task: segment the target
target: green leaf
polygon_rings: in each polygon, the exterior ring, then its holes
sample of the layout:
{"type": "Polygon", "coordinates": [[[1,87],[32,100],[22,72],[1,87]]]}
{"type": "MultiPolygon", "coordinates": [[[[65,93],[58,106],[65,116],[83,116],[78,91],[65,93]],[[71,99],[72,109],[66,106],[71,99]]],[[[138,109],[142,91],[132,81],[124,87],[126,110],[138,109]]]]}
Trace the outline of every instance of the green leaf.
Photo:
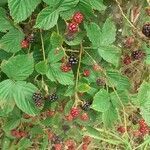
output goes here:
{"type": "MultiPolygon", "coordinates": [[[[75,36],[73,40],[69,41],[65,40],[66,44],[70,45],[71,46],[79,45],[82,41],[85,35],[83,32],[78,32],[75,36]]],[[[66,36],[67,36],[67,35],[66,34],[66,36]]]]}
{"type": "Polygon", "coordinates": [[[122,107],[121,103],[125,105],[126,104],[129,102],[129,96],[128,98],[129,93],[128,92],[124,90],[125,91],[117,91],[116,89],[116,92],[112,92],[110,95],[111,97],[111,101],[114,107],[121,108],[122,108],[122,107]],[[120,101],[118,98],[119,95],[120,101]],[[116,94],[117,92],[118,96],[116,94]]]}
{"type": "Polygon", "coordinates": [[[0,8],[0,31],[2,32],[6,32],[8,30],[12,29],[13,27],[9,20],[8,21],[8,16],[7,18],[6,13],[4,9],[2,8],[0,8]]]}
{"type": "Polygon", "coordinates": [[[48,62],[52,64],[56,63],[62,59],[64,55],[64,50],[63,52],[62,48],[58,49],[51,49],[48,55],[48,62]]]}
{"type": "Polygon", "coordinates": [[[150,83],[144,81],[141,85],[138,92],[138,98],[139,104],[140,106],[144,105],[145,107],[145,103],[150,103],[148,102],[150,99],[150,83]]]}
{"type": "Polygon", "coordinates": [[[31,73],[32,75],[32,73],[34,69],[34,60],[32,56],[30,55],[18,55],[16,56],[11,58],[7,61],[3,61],[1,65],[1,68],[4,73],[10,78],[14,80],[25,80],[31,73]]]}
{"type": "Polygon", "coordinates": [[[102,34],[100,36],[100,45],[102,46],[106,46],[112,44],[114,41],[115,43],[116,37],[116,28],[114,22],[112,22],[112,21],[109,17],[105,22],[102,28],[102,32],[101,30],[102,34]]]}
{"type": "Polygon", "coordinates": [[[59,11],[57,9],[53,9],[50,7],[46,7],[48,8],[43,9],[38,15],[35,26],[34,27],[36,28],[40,28],[46,30],[50,29],[56,25],[57,23],[57,22],[59,15],[59,11]]]}
{"type": "Polygon", "coordinates": [[[70,111],[74,103],[74,101],[73,100],[69,100],[65,106],[64,112],[66,116],[67,115],[70,114],[70,111]]]}
{"type": "Polygon", "coordinates": [[[93,47],[97,47],[97,48],[101,47],[105,47],[111,44],[115,41],[116,37],[116,29],[115,25],[109,17],[105,22],[101,30],[100,27],[95,23],[90,23],[89,25],[85,25],[85,30],[86,28],[88,38],[89,38],[92,43],[93,47]],[[98,38],[95,38],[96,37],[98,38]]]}
{"type": "Polygon", "coordinates": [[[109,82],[111,82],[109,86],[112,87],[113,86],[117,88],[117,89],[121,91],[122,89],[122,91],[127,90],[129,90],[131,85],[130,86],[130,81],[129,80],[126,76],[120,75],[122,74],[116,71],[110,70],[107,71],[107,76],[109,80],[109,82]]]}
{"type": "Polygon", "coordinates": [[[97,93],[95,94],[93,103],[92,104],[92,109],[93,109],[100,112],[104,112],[108,110],[110,106],[111,102],[110,104],[110,96],[108,92],[106,90],[102,89],[97,93]]]}
{"type": "Polygon", "coordinates": [[[35,69],[38,73],[43,75],[47,73],[48,69],[48,66],[46,61],[41,61],[35,65],[35,69]]]}
{"type": "Polygon", "coordinates": [[[10,148],[10,144],[11,142],[9,138],[8,137],[4,137],[2,141],[1,148],[1,150],[5,150],[10,148]]]}
{"type": "Polygon", "coordinates": [[[16,29],[13,29],[11,30],[3,36],[1,40],[0,41],[0,48],[3,49],[8,52],[15,53],[21,50],[21,44],[20,44],[21,42],[24,38],[24,34],[20,31],[16,29]]]}
{"type": "Polygon", "coordinates": [[[5,80],[0,83],[0,105],[2,108],[3,110],[3,106],[4,104],[9,106],[13,102],[15,101],[16,105],[24,112],[31,115],[34,115],[38,113],[38,111],[32,99],[32,97],[33,93],[37,91],[37,89],[33,84],[24,82],[25,81],[21,81],[15,82],[14,81],[7,79],[9,80],[5,80]]]}
{"type": "Polygon", "coordinates": [[[20,124],[21,120],[17,118],[8,118],[10,119],[6,122],[4,127],[3,128],[4,131],[7,132],[13,129],[14,129],[20,124]]]}
{"type": "Polygon", "coordinates": [[[78,4],[79,0],[62,0],[60,6],[59,5],[59,10],[62,11],[71,10],[69,9],[73,8],[78,4]]]}
{"type": "MultiPolygon", "coordinates": [[[[14,100],[8,100],[9,101],[9,103],[7,103],[7,99],[6,99],[6,102],[3,104],[2,109],[1,106],[0,107],[1,111],[0,111],[0,116],[6,116],[8,114],[13,111],[15,104],[14,100]]],[[[1,104],[0,105],[1,105],[1,104]]]]}
{"type": "Polygon", "coordinates": [[[117,111],[111,104],[110,107],[107,111],[102,114],[102,119],[105,126],[109,128],[112,127],[113,124],[117,121],[118,117],[117,111]]]}
{"type": "Polygon", "coordinates": [[[33,127],[30,132],[32,135],[43,134],[43,131],[40,125],[37,125],[33,127]]]}
{"type": "Polygon", "coordinates": [[[56,63],[51,65],[50,66],[50,67],[47,74],[46,74],[48,78],[52,81],[56,81],[54,82],[58,81],[60,84],[67,85],[73,85],[74,83],[73,79],[74,81],[74,76],[72,71],[66,73],[61,71],[60,67],[61,65],[61,63],[56,63]]]}
{"type": "Polygon", "coordinates": [[[87,125],[85,134],[95,139],[101,140],[101,135],[99,131],[92,127],[88,126],[87,125]]]}
{"type": "Polygon", "coordinates": [[[146,58],[144,60],[147,65],[150,65],[150,49],[145,42],[142,46],[142,48],[146,53],[146,58]]]}
{"type": "Polygon", "coordinates": [[[78,92],[85,93],[83,92],[88,92],[91,88],[88,84],[84,83],[80,83],[82,84],[79,84],[77,88],[78,88],[78,92]]]}
{"type": "Polygon", "coordinates": [[[51,7],[54,7],[58,5],[61,1],[62,0],[42,0],[51,7]]]}
{"type": "Polygon", "coordinates": [[[13,89],[13,96],[17,106],[24,112],[26,113],[34,116],[34,115],[38,114],[39,111],[38,110],[36,107],[32,98],[33,93],[34,93],[38,90],[34,85],[30,83],[26,83],[25,81],[19,81],[15,83],[13,89]]]}
{"type": "MultiPolygon", "coordinates": [[[[143,106],[140,106],[140,114],[141,114],[143,119],[145,120],[149,127],[150,125],[150,99],[146,99],[146,102],[141,105],[143,106]]],[[[143,99],[145,96],[142,98],[143,99]]],[[[146,90],[147,92],[147,89],[146,90]]],[[[150,91],[150,90],[149,89],[149,91],[150,91]]]]}
{"type": "Polygon", "coordinates": [[[30,16],[37,6],[41,1],[42,0],[8,0],[8,4],[10,11],[10,13],[13,18],[17,23],[25,20],[30,16]]]}
{"type": "Polygon", "coordinates": [[[106,9],[106,7],[103,3],[103,0],[90,0],[90,2],[92,6],[93,9],[100,11],[102,11],[106,9]]]}
{"type": "Polygon", "coordinates": [[[57,48],[62,46],[63,42],[63,40],[62,36],[58,34],[55,32],[53,32],[50,39],[51,44],[53,48],[57,48]]]}
{"type": "Polygon", "coordinates": [[[13,85],[14,85],[13,81],[12,81],[8,79],[9,80],[5,80],[1,82],[0,83],[0,105],[2,109],[2,110],[7,106],[11,108],[10,104],[11,105],[14,105],[13,93],[12,88],[13,90],[13,85]]]}
{"type": "Polygon", "coordinates": [[[68,86],[67,90],[65,92],[64,96],[72,96],[74,94],[74,90],[75,90],[73,85],[69,85],[71,86],[68,86]]]}
{"type": "Polygon", "coordinates": [[[22,139],[17,143],[18,149],[19,150],[24,150],[29,148],[32,144],[33,143],[29,140],[31,139],[24,138],[22,139]]]}
{"type": "Polygon", "coordinates": [[[91,5],[89,0],[80,0],[80,1],[77,6],[77,10],[78,10],[83,13],[86,18],[90,19],[94,16],[94,12],[91,5]]]}
{"type": "Polygon", "coordinates": [[[118,47],[111,45],[113,46],[101,46],[98,48],[98,52],[101,57],[108,62],[116,66],[116,68],[119,64],[121,55],[121,51],[118,47]]]}
{"type": "Polygon", "coordinates": [[[99,35],[100,37],[101,33],[99,26],[95,23],[90,23],[89,25],[85,24],[85,28],[87,32],[87,35],[89,39],[92,43],[93,47],[97,47],[95,48],[99,47],[100,40],[99,35]],[[96,37],[98,38],[95,38],[96,37]]]}

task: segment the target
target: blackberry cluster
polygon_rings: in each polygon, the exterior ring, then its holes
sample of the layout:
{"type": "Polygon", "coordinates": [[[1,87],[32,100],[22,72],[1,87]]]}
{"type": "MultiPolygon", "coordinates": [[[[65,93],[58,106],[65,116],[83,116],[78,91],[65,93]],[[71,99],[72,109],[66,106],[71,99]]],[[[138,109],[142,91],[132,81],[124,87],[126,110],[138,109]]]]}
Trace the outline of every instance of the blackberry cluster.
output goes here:
{"type": "Polygon", "coordinates": [[[89,110],[92,103],[91,101],[86,101],[81,107],[81,109],[85,111],[89,110]]]}
{"type": "Polygon", "coordinates": [[[56,93],[52,93],[54,94],[49,95],[48,100],[52,102],[56,101],[58,98],[57,94],[56,93]]]}
{"type": "Polygon", "coordinates": [[[78,63],[78,59],[73,55],[72,54],[69,58],[69,60],[68,60],[70,65],[74,65],[78,63]]]}
{"type": "Polygon", "coordinates": [[[36,106],[39,107],[41,107],[43,104],[43,97],[41,93],[34,93],[32,97],[36,106]]]}
{"type": "Polygon", "coordinates": [[[147,37],[150,38],[150,23],[148,23],[144,25],[142,29],[142,33],[147,37]]]}
{"type": "Polygon", "coordinates": [[[138,60],[143,58],[145,54],[144,53],[143,51],[139,50],[135,51],[133,51],[131,55],[132,59],[134,60],[138,60]]]}

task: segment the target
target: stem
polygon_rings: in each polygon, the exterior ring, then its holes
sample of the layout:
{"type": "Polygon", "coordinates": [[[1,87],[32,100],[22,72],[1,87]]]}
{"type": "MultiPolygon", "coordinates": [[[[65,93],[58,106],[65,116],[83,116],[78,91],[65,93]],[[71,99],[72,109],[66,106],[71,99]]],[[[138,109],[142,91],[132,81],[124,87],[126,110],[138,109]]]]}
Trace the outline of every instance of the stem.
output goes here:
{"type": "Polygon", "coordinates": [[[115,0],[118,6],[123,17],[124,17],[131,27],[133,27],[136,31],[137,29],[130,21],[126,16],[123,11],[120,5],[120,2],[117,0],[115,0]]]}
{"type": "MultiPolygon", "coordinates": [[[[103,73],[107,80],[107,82],[109,82],[112,87],[112,88],[116,95],[121,105],[123,110],[123,115],[124,121],[125,131],[127,132],[125,132],[127,135],[129,139],[130,139],[130,138],[127,131],[127,123],[125,109],[123,104],[116,90],[115,89],[114,85],[113,84],[108,78],[105,70],[103,69],[101,69],[102,73],[103,73]]],[[[84,52],[91,58],[94,63],[96,63],[96,62],[90,54],[86,51],[84,52]]]]}
{"type": "Polygon", "coordinates": [[[42,47],[43,57],[44,62],[46,59],[45,51],[43,38],[42,31],[43,30],[40,30],[40,34],[42,47]]]}
{"type": "Polygon", "coordinates": [[[80,45],[79,61],[77,69],[77,72],[75,84],[75,106],[77,106],[79,101],[80,101],[78,97],[77,90],[79,78],[80,70],[81,62],[83,49],[82,42],[80,45]]]}
{"type": "Polygon", "coordinates": [[[77,88],[77,83],[78,85],[80,71],[81,61],[82,54],[83,48],[81,43],[80,47],[79,60],[79,62],[77,70],[76,80],[75,87],[75,91],[77,88]]]}

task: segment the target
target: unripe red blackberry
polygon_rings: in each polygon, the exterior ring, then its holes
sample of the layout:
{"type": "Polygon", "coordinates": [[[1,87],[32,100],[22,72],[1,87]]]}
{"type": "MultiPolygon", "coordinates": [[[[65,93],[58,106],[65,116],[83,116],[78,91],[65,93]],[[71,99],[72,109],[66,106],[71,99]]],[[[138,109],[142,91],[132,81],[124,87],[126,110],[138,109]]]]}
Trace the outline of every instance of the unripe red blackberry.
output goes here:
{"type": "Polygon", "coordinates": [[[128,48],[132,48],[131,47],[135,41],[136,40],[132,37],[127,37],[124,42],[124,46],[128,48]]]}
{"type": "Polygon", "coordinates": [[[70,112],[71,116],[74,118],[76,118],[79,114],[80,112],[78,108],[77,107],[73,107],[70,112]]]}
{"type": "Polygon", "coordinates": [[[131,62],[132,61],[130,56],[128,55],[127,55],[123,58],[123,62],[125,65],[129,65],[131,62]]]}
{"type": "Polygon", "coordinates": [[[72,22],[68,24],[68,28],[69,32],[74,33],[78,31],[78,24],[74,22],[72,22]]]}
{"type": "Polygon", "coordinates": [[[83,139],[83,143],[89,145],[90,144],[92,139],[91,138],[90,136],[84,136],[83,139]]]}
{"type": "Polygon", "coordinates": [[[21,48],[29,48],[29,42],[27,40],[23,40],[21,43],[21,48]]]}
{"type": "Polygon", "coordinates": [[[79,24],[82,22],[84,17],[81,13],[82,12],[76,12],[73,17],[73,21],[79,24]]]}
{"type": "Polygon", "coordinates": [[[70,114],[66,116],[65,117],[66,121],[70,121],[69,122],[73,120],[73,116],[70,114]]]}
{"type": "Polygon", "coordinates": [[[123,133],[125,132],[125,127],[123,126],[119,126],[117,129],[118,132],[123,133]]]}
{"type": "Polygon", "coordinates": [[[54,150],[62,150],[62,144],[55,144],[54,146],[54,150]]]}
{"type": "Polygon", "coordinates": [[[55,111],[49,110],[46,111],[46,116],[49,117],[51,117],[55,115],[55,111]]]}
{"type": "Polygon", "coordinates": [[[136,131],[134,131],[133,134],[134,137],[141,137],[142,135],[142,133],[138,130],[136,131]]]}
{"type": "Polygon", "coordinates": [[[70,139],[69,138],[66,142],[65,140],[65,145],[67,148],[67,150],[75,150],[76,144],[74,140],[70,139]]]}
{"type": "Polygon", "coordinates": [[[90,70],[86,69],[83,71],[83,75],[86,77],[90,76],[90,70]]]}
{"type": "Polygon", "coordinates": [[[80,119],[83,121],[88,121],[89,119],[89,117],[87,113],[83,113],[82,115],[81,113],[80,119]]]}
{"type": "Polygon", "coordinates": [[[82,150],[88,150],[88,145],[86,144],[82,144],[82,150]]]}
{"type": "Polygon", "coordinates": [[[62,64],[61,67],[62,72],[67,72],[71,71],[71,65],[67,63],[68,64],[62,64]]]}
{"type": "Polygon", "coordinates": [[[148,23],[144,25],[142,29],[142,33],[147,37],[150,38],[150,23],[148,23]]]}
{"type": "Polygon", "coordinates": [[[145,127],[140,127],[139,130],[142,134],[143,135],[145,135],[149,133],[149,131],[148,126],[143,126],[145,127]]]}
{"type": "Polygon", "coordinates": [[[101,71],[103,69],[99,66],[101,65],[95,64],[93,66],[93,70],[96,71],[101,71]]]}

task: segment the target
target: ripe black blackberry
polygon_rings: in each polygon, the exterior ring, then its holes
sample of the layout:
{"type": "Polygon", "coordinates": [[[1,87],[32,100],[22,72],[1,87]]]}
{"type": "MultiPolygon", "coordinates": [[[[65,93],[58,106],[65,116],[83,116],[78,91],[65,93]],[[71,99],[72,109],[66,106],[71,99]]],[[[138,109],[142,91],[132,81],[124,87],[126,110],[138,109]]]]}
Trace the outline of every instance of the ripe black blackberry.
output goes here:
{"type": "Polygon", "coordinates": [[[144,25],[142,29],[142,33],[147,37],[150,38],[150,23],[148,23],[144,25]]]}
{"type": "Polygon", "coordinates": [[[58,98],[57,94],[55,93],[52,94],[48,96],[48,100],[52,102],[56,101],[58,98]]]}
{"type": "Polygon", "coordinates": [[[35,37],[33,33],[29,35],[26,37],[26,39],[29,43],[33,43],[35,41],[35,37]]]}
{"type": "Polygon", "coordinates": [[[36,106],[39,107],[41,107],[43,104],[43,97],[41,93],[36,93],[38,92],[34,93],[32,97],[36,106]]]}
{"type": "Polygon", "coordinates": [[[107,83],[106,82],[104,78],[98,78],[96,81],[97,85],[99,86],[103,86],[107,83]]]}
{"type": "Polygon", "coordinates": [[[59,136],[55,135],[54,135],[51,140],[52,144],[58,144],[62,142],[62,140],[59,136]]]}
{"type": "Polygon", "coordinates": [[[142,59],[145,55],[145,53],[143,51],[139,50],[135,51],[133,51],[131,55],[131,56],[133,60],[137,60],[142,59]]]}
{"type": "Polygon", "coordinates": [[[138,124],[139,120],[139,117],[134,114],[132,115],[130,115],[128,119],[135,125],[138,124]]]}
{"type": "Polygon", "coordinates": [[[64,132],[66,132],[70,129],[69,125],[62,125],[62,128],[64,132]]]}
{"type": "Polygon", "coordinates": [[[71,55],[68,60],[70,65],[74,65],[78,63],[78,59],[73,55],[71,55]]]}
{"type": "Polygon", "coordinates": [[[86,101],[86,103],[85,101],[81,107],[81,109],[85,111],[89,110],[92,103],[91,101],[86,101]]]}

